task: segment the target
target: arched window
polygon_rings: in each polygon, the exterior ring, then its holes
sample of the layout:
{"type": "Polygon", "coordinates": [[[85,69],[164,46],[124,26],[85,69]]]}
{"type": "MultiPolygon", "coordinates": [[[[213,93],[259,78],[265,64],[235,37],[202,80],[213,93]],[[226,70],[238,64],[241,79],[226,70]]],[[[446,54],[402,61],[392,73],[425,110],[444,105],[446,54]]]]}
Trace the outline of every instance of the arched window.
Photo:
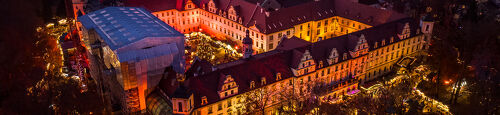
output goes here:
{"type": "Polygon", "coordinates": [[[203,105],[207,104],[207,97],[205,96],[203,96],[201,100],[202,101],[201,104],[203,105]]]}
{"type": "Polygon", "coordinates": [[[266,78],[264,77],[262,77],[261,81],[261,85],[263,85],[268,84],[266,82],[266,78]]]}

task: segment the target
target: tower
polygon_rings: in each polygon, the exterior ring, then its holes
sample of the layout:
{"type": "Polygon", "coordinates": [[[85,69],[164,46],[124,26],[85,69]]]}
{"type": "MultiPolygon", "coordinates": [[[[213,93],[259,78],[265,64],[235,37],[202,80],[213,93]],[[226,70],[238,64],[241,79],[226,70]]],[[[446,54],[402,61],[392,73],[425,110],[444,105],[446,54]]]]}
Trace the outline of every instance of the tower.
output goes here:
{"type": "Polygon", "coordinates": [[[249,37],[249,30],[246,30],[246,37],[244,38],[242,44],[243,42],[243,58],[248,59],[246,58],[250,58],[253,53],[253,49],[252,48],[253,44],[253,40],[249,37]]]}
{"type": "Polygon", "coordinates": [[[424,35],[424,41],[428,44],[424,45],[424,49],[427,49],[429,44],[430,44],[430,42],[432,34],[434,21],[433,22],[433,17],[429,14],[425,16],[421,19],[421,31],[424,35]]]}
{"type": "Polygon", "coordinates": [[[427,35],[428,34],[432,34],[433,26],[434,23],[432,15],[428,14],[428,15],[423,16],[421,20],[421,29],[422,33],[427,35]]]}

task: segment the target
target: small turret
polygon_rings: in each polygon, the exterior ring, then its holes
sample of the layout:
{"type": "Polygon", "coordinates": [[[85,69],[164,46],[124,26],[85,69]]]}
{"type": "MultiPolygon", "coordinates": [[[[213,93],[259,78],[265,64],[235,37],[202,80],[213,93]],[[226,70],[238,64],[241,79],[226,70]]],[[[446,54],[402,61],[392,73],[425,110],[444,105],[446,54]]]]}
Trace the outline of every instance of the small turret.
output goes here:
{"type": "Polygon", "coordinates": [[[243,44],[243,58],[246,58],[244,59],[250,58],[253,53],[253,49],[252,48],[253,44],[253,40],[249,37],[249,30],[246,30],[246,36],[243,40],[242,42],[243,44]]]}
{"type": "Polygon", "coordinates": [[[427,7],[426,10],[427,14],[421,18],[421,32],[425,34],[432,34],[433,25],[434,23],[434,19],[432,15],[431,16],[432,9],[431,7],[427,7]]]}
{"type": "Polygon", "coordinates": [[[432,34],[433,26],[434,23],[432,15],[428,14],[428,15],[422,17],[421,22],[421,29],[422,33],[427,34],[432,34]]]}
{"type": "Polygon", "coordinates": [[[427,43],[423,46],[424,49],[428,49],[430,44],[433,28],[434,22],[433,16],[429,13],[431,11],[429,7],[427,10],[428,14],[422,17],[421,20],[421,24],[420,22],[421,28],[421,32],[423,33],[424,37],[423,41],[427,43]]]}

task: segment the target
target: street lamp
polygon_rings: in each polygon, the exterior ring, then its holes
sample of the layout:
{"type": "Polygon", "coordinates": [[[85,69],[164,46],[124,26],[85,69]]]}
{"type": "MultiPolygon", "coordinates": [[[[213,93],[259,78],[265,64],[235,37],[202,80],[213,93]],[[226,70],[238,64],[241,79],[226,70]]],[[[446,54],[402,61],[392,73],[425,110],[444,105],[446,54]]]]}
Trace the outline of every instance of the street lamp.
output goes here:
{"type": "Polygon", "coordinates": [[[446,80],[444,81],[445,85],[447,85],[451,82],[446,80]]]}

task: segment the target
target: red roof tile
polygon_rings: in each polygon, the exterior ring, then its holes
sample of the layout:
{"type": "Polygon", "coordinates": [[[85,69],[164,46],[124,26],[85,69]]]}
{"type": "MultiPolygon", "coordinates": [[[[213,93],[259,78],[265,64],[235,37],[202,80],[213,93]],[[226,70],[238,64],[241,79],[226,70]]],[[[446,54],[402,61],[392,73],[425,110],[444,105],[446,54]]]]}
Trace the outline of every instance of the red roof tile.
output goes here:
{"type": "MultiPolygon", "coordinates": [[[[232,76],[239,87],[239,93],[243,93],[250,90],[250,82],[254,80],[256,88],[261,87],[261,79],[262,77],[266,78],[266,83],[270,84],[277,81],[275,77],[278,72],[282,74],[282,80],[293,76],[293,74],[289,68],[289,53],[277,51],[272,51],[268,53],[270,53],[263,57],[259,57],[258,55],[254,56],[256,58],[248,60],[242,59],[243,63],[229,67],[216,70],[208,74],[202,76],[190,78],[188,81],[189,86],[196,96],[195,100],[199,100],[201,97],[206,96],[209,104],[220,100],[218,93],[216,92],[220,90],[220,86],[223,85],[220,81],[225,80],[225,76],[230,75],[232,76]]],[[[201,102],[195,101],[195,107],[199,107],[201,102]]]]}
{"type": "MultiPolygon", "coordinates": [[[[348,0],[322,0],[318,1],[308,0],[276,0],[283,6],[275,11],[269,11],[268,15],[266,15],[266,10],[256,4],[264,3],[264,0],[214,0],[217,8],[222,11],[227,12],[230,6],[236,7],[238,11],[238,15],[242,18],[244,26],[249,27],[254,25],[258,28],[260,32],[267,34],[276,32],[291,28],[295,25],[314,20],[319,20],[337,15],[346,18],[364,23],[369,25],[374,26],[406,17],[405,15],[392,11],[380,9],[357,3],[353,3],[348,0]]],[[[183,10],[183,6],[187,0],[129,0],[125,2],[125,6],[145,7],[153,12],[171,9],[183,10]]],[[[199,7],[203,4],[207,4],[209,0],[192,0],[199,7]]]]}
{"type": "Polygon", "coordinates": [[[132,7],[141,7],[150,10],[151,12],[155,12],[167,10],[174,9],[176,8],[176,4],[177,0],[126,0],[124,3],[125,6],[132,7]]]}
{"type": "Polygon", "coordinates": [[[294,36],[290,38],[287,38],[286,36],[282,38],[278,44],[278,47],[277,45],[276,49],[281,50],[289,50],[299,47],[301,47],[311,44],[311,43],[304,40],[296,37],[294,36]]]}
{"type": "MultiPolygon", "coordinates": [[[[356,32],[350,34],[327,39],[310,44],[300,43],[294,43],[302,41],[297,38],[286,39],[280,44],[287,45],[302,45],[297,47],[281,46],[286,49],[280,49],[255,55],[248,59],[242,59],[224,64],[213,66],[217,69],[208,73],[194,77],[189,77],[184,83],[190,92],[193,92],[195,108],[201,107],[201,97],[206,96],[207,98],[208,104],[216,102],[221,100],[217,92],[221,89],[222,82],[227,75],[231,75],[239,87],[239,94],[252,90],[250,87],[250,82],[254,80],[256,88],[261,87],[261,79],[262,77],[266,78],[267,85],[276,82],[276,78],[275,77],[278,72],[281,73],[283,80],[294,76],[290,68],[297,66],[305,50],[309,50],[314,60],[318,63],[322,61],[324,65],[328,65],[326,60],[333,48],[337,49],[339,56],[339,62],[344,61],[341,56],[345,53],[348,53],[356,44],[359,37],[363,34],[369,45],[371,50],[373,50],[373,44],[384,39],[388,39],[395,36],[394,43],[400,40],[396,35],[402,31],[396,27],[401,24],[409,23],[411,28],[411,32],[410,36],[416,36],[419,28],[418,21],[408,18],[398,20],[356,32]]],[[[177,89],[177,82],[172,85],[172,77],[168,77],[160,82],[161,89],[166,90],[168,95],[173,95],[175,89],[177,89]]],[[[349,55],[347,59],[351,58],[349,55]]]]}

